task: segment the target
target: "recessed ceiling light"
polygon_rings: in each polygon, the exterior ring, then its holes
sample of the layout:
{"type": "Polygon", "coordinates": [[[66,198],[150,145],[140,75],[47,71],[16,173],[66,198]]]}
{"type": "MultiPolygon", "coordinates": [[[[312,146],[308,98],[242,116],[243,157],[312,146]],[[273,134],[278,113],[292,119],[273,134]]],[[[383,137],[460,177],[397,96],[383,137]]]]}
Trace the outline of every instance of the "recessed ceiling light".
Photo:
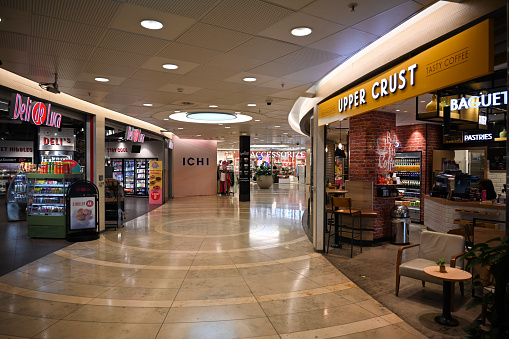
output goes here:
{"type": "Polygon", "coordinates": [[[289,133],[287,132],[282,133],[287,135],[289,133]]]}
{"type": "Polygon", "coordinates": [[[234,114],[229,113],[209,112],[193,112],[187,114],[187,118],[188,118],[196,120],[213,121],[218,121],[231,120],[236,119],[236,115],[234,114]]]}
{"type": "Polygon", "coordinates": [[[246,77],[242,79],[244,80],[242,81],[249,82],[253,82],[257,80],[255,77],[246,77]]]}
{"type": "Polygon", "coordinates": [[[423,100],[419,101],[422,103],[425,103],[425,101],[423,100]]]}
{"type": "Polygon", "coordinates": [[[239,112],[234,112],[237,114],[241,114],[240,110],[239,112]]]}
{"type": "Polygon", "coordinates": [[[255,119],[255,122],[259,122],[260,120],[259,119],[255,119]]]}
{"type": "Polygon", "coordinates": [[[282,126],[277,125],[274,127],[278,128],[282,126]]]}
{"type": "Polygon", "coordinates": [[[150,107],[152,107],[154,105],[150,103],[144,103],[143,106],[150,107]]]}
{"type": "Polygon", "coordinates": [[[224,124],[220,123],[218,125],[222,126],[224,124]]]}
{"type": "Polygon", "coordinates": [[[257,105],[253,103],[249,103],[251,104],[247,104],[247,106],[251,107],[255,107],[257,105]]]}
{"type": "Polygon", "coordinates": [[[401,110],[397,109],[395,110],[398,112],[401,110]]]}
{"type": "Polygon", "coordinates": [[[225,126],[225,128],[229,129],[230,127],[229,126],[225,126]]]}
{"type": "Polygon", "coordinates": [[[217,105],[209,105],[209,108],[216,108],[219,106],[217,105]]]}
{"type": "Polygon", "coordinates": [[[95,80],[99,82],[109,82],[109,79],[107,78],[100,77],[96,77],[95,80]]]}
{"type": "Polygon", "coordinates": [[[162,120],[169,120],[169,118],[165,118],[162,120]]]}
{"type": "Polygon", "coordinates": [[[141,25],[145,28],[153,30],[161,29],[163,26],[164,25],[160,22],[155,20],[147,19],[141,21],[141,25]]]}
{"type": "Polygon", "coordinates": [[[312,33],[312,29],[308,27],[298,27],[291,30],[291,34],[295,36],[306,36],[312,33]]]}
{"type": "Polygon", "coordinates": [[[409,112],[405,110],[404,112],[409,112]]]}
{"type": "Polygon", "coordinates": [[[176,111],[178,110],[174,111],[176,113],[180,113],[182,111],[176,111]]]}
{"type": "Polygon", "coordinates": [[[178,65],[172,64],[163,64],[162,67],[166,69],[175,70],[173,69],[178,69],[178,65]]]}
{"type": "Polygon", "coordinates": [[[254,139],[259,139],[256,137],[254,137],[254,139]]]}
{"type": "Polygon", "coordinates": [[[196,135],[199,137],[201,137],[201,135],[196,135]]]}
{"type": "Polygon", "coordinates": [[[178,128],[179,130],[183,130],[185,128],[179,127],[178,128]]]}

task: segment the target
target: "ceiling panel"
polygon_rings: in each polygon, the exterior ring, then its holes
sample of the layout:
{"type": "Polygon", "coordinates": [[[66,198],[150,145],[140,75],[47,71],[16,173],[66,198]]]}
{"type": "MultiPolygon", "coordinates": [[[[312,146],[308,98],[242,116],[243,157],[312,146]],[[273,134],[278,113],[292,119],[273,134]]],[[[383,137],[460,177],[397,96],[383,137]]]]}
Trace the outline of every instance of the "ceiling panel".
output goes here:
{"type": "Polygon", "coordinates": [[[315,0],[266,0],[266,1],[282,7],[284,7],[293,10],[299,10],[314,1],[315,0]]]}
{"type": "Polygon", "coordinates": [[[146,80],[134,79],[130,78],[132,79],[128,79],[122,83],[121,88],[126,87],[138,89],[155,90],[157,90],[166,84],[166,82],[164,81],[154,81],[146,80]]]}
{"type": "Polygon", "coordinates": [[[115,13],[120,6],[120,2],[99,0],[74,1],[64,0],[37,0],[33,2],[33,12],[36,14],[48,17],[59,18],[65,18],[72,22],[78,22],[96,26],[107,26],[112,19],[115,13]]]}
{"type": "Polygon", "coordinates": [[[142,69],[138,69],[135,73],[130,76],[131,79],[140,80],[159,82],[161,82],[165,83],[173,81],[179,77],[180,75],[163,72],[154,71],[150,70],[142,69]]]}
{"type": "Polygon", "coordinates": [[[142,35],[149,36],[166,40],[174,40],[193,25],[196,21],[196,20],[182,16],[159,11],[149,8],[128,3],[123,3],[111,23],[110,28],[142,35]],[[159,30],[153,30],[147,29],[141,26],[140,22],[148,18],[159,21],[163,24],[163,28],[159,30]]]}
{"type": "Polygon", "coordinates": [[[79,41],[83,45],[95,46],[99,42],[106,32],[106,29],[100,27],[88,25],[70,21],[36,15],[32,15],[32,35],[41,38],[71,42],[79,41]]]}
{"type": "Polygon", "coordinates": [[[175,84],[171,83],[162,86],[157,90],[160,91],[167,92],[180,93],[185,94],[185,95],[194,93],[202,89],[201,87],[184,86],[180,84],[175,84]]]}
{"type": "Polygon", "coordinates": [[[256,37],[231,50],[231,53],[238,55],[247,56],[270,61],[278,58],[293,52],[301,48],[300,46],[276,40],[272,39],[259,37],[256,37]]]}
{"type": "Polygon", "coordinates": [[[240,71],[246,71],[257,66],[261,65],[267,61],[250,57],[236,55],[228,53],[226,53],[217,57],[211,61],[207,63],[207,66],[230,69],[240,71]]]}
{"type": "Polygon", "coordinates": [[[246,84],[246,82],[242,80],[246,77],[250,77],[255,76],[257,80],[254,82],[249,82],[249,84],[254,85],[256,85],[255,86],[260,84],[271,80],[275,78],[274,77],[263,75],[256,75],[252,73],[248,72],[242,72],[234,75],[228,78],[224,79],[224,81],[233,82],[242,84],[246,84]]]}
{"type": "MultiPolygon", "coordinates": [[[[91,48],[90,46],[58,41],[54,40],[44,39],[31,38],[30,43],[30,52],[35,53],[58,56],[72,59],[85,60],[89,60],[94,52],[96,48],[91,48]]],[[[0,43],[2,40],[0,37],[0,43]]]]}
{"type": "Polygon", "coordinates": [[[105,76],[109,79],[109,76],[113,76],[127,78],[137,70],[135,68],[109,64],[103,64],[95,62],[89,62],[82,71],[88,73],[99,74],[100,78],[105,76]]]}
{"type": "Polygon", "coordinates": [[[99,47],[133,53],[148,55],[154,55],[165,47],[169,42],[166,40],[144,36],[116,30],[109,30],[100,44],[99,47]]]}
{"type": "Polygon", "coordinates": [[[323,51],[311,48],[303,48],[299,50],[285,56],[277,59],[276,62],[290,65],[299,67],[301,69],[312,67],[326,62],[337,58],[340,56],[337,54],[323,51]]]}
{"type": "Polygon", "coordinates": [[[130,3],[141,6],[150,8],[159,11],[175,14],[181,16],[197,19],[204,15],[218,0],[184,0],[186,1],[178,0],[129,0],[130,3]]]}
{"type": "Polygon", "coordinates": [[[178,78],[178,79],[174,80],[170,80],[171,83],[177,83],[183,86],[195,86],[197,85],[202,88],[207,88],[213,86],[213,85],[218,82],[216,80],[212,78],[212,79],[199,78],[187,75],[183,75],[178,78]]]}
{"type": "Polygon", "coordinates": [[[134,68],[138,68],[146,63],[150,58],[150,56],[140,54],[130,53],[123,51],[114,50],[101,48],[97,48],[94,53],[90,59],[90,62],[95,63],[99,63],[129,67],[134,68]]]}
{"type": "Polygon", "coordinates": [[[181,43],[221,51],[227,51],[235,47],[252,38],[252,35],[247,34],[232,30],[202,23],[198,23],[188,30],[175,41],[181,43]]]}
{"type": "Polygon", "coordinates": [[[4,2],[2,2],[0,6],[0,12],[2,23],[2,30],[13,33],[16,33],[28,35],[31,33],[31,12],[27,10],[26,11],[10,8],[4,7],[4,2]]]}
{"type": "Polygon", "coordinates": [[[165,105],[166,105],[177,100],[183,96],[182,94],[178,93],[174,93],[158,91],[151,91],[150,93],[142,98],[142,100],[146,100],[147,102],[151,102],[155,104],[157,103],[161,103],[165,105]]]}
{"type": "Polygon", "coordinates": [[[199,63],[205,63],[211,60],[217,56],[221,54],[221,52],[216,50],[204,48],[199,47],[176,42],[172,42],[166,47],[157,54],[157,56],[180,60],[185,60],[190,62],[199,63]]]}
{"type": "Polygon", "coordinates": [[[214,25],[252,34],[256,34],[274,24],[278,21],[292,14],[294,11],[287,9],[268,3],[256,0],[223,0],[207,15],[201,21],[214,25]]]}
{"type": "Polygon", "coordinates": [[[221,68],[217,68],[209,66],[200,66],[191,71],[187,75],[199,78],[211,79],[217,81],[221,81],[232,76],[238,72],[233,70],[228,70],[221,68]]]}
{"type": "Polygon", "coordinates": [[[415,13],[423,8],[423,6],[413,1],[408,1],[402,4],[361,22],[352,27],[354,28],[369,33],[380,36],[387,32],[402,22],[415,13]]]}
{"type": "Polygon", "coordinates": [[[79,74],[86,64],[86,61],[72,59],[60,58],[54,56],[50,56],[37,54],[31,54],[30,63],[32,67],[43,67],[51,70],[51,74],[58,73],[60,79],[76,79],[79,75],[79,74]]]}
{"type": "Polygon", "coordinates": [[[269,62],[257,67],[253,68],[248,71],[251,73],[257,74],[268,75],[274,77],[282,77],[289,74],[296,72],[301,69],[299,67],[281,63],[275,62],[269,62]]]}
{"type": "Polygon", "coordinates": [[[318,0],[302,9],[302,11],[309,14],[318,16],[324,19],[328,20],[347,26],[353,25],[403,3],[408,0],[385,0],[381,1],[359,0],[354,1],[357,5],[353,12],[347,5],[353,2],[349,1],[339,0],[318,0]]]}
{"type": "Polygon", "coordinates": [[[112,95],[111,93],[104,97],[101,101],[101,102],[109,104],[114,104],[121,103],[125,105],[127,105],[137,101],[137,100],[141,99],[141,96],[132,95],[125,95],[113,93],[112,95]]]}
{"type": "Polygon", "coordinates": [[[30,59],[30,54],[26,51],[21,51],[12,49],[8,49],[0,48],[0,53],[2,62],[7,62],[11,61],[12,62],[23,63],[28,64],[30,59]]]}
{"type": "Polygon", "coordinates": [[[0,48],[10,49],[20,51],[29,51],[29,46],[30,39],[28,36],[20,34],[7,32],[0,32],[0,48]]]}
{"type": "Polygon", "coordinates": [[[325,51],[331,52],[340,55],[350,55],[366,46],[378,38],[377,36],[361,31],[352,28],[348,28],[310,45],[310,47],[325,51]]]}
{"type": "Polygon", "coordinates": [[[97,91],[106,93],[110,93],[116,87],[113,85],[109,85],[102,83],[93,82],[81,81],[77,81],[74,87],[75,89],[79,89],[87,91],[97,91]]]}
{"type": "Polygon", "coordinates": [[[264,36],[284,41],[303,46],[305,46],[317,41],[346,28],[345,26],[304,13],[300,12],[296,12],[259,33],[260,36],[264,36]],[[312,28],[312,33],[306,36],[295,36],[291,34],[291,30],[294,28],[303,26],[312,28]]]}

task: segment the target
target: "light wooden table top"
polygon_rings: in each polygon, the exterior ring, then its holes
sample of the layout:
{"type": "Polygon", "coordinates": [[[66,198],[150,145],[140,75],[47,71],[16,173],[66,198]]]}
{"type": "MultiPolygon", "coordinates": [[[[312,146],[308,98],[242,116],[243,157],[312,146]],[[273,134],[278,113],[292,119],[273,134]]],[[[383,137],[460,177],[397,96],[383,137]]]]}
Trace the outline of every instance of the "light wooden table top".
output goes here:
{"type": "Polygon", "coordinates": [[[331,194],[344,194],[348,193],[348,191],[343,189],[327,188],[326,189],[326,193],[331,194]]]}
{"type": "Polygon", "coordinates": [[[430,266],[424,268],[424,272],[429,275],[438,278],[442,280],[454,282],[470,280],[472,276],[469,272],[456,268],[446,267],[447,273],[440,273],[440,266],[430,266]]]}

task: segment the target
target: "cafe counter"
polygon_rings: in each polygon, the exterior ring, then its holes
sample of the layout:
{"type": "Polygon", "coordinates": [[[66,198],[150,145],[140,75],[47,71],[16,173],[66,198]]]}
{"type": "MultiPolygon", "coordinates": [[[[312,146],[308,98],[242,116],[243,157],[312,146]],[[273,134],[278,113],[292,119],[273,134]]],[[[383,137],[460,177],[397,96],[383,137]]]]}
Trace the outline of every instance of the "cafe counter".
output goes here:
{"type": "Polygon", "coordinates": [[[502,221],[506,221],[506,206],[501,204],[493,204],[492,201],[474,202],[469,201],[465,202],[459,201],[453,201],[441,198],[424,195],[424,225],[429,229],[434,231],[446,233],[451,229],[458,228],[471,222],[473,218],[477,218],[493,220],[493,223],[489,223],[486,227],[494,227],[498,229],[505,229],[505,223],[496,224],[497,220],[502,221]]]}

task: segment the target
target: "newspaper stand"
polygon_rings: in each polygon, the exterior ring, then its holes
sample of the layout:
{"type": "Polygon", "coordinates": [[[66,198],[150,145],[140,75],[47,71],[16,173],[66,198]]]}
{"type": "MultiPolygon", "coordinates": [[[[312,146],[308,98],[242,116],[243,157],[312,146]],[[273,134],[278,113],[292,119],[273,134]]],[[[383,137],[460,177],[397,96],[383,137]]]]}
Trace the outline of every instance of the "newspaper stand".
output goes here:
{"type": "Polygon", "coordinates": [[[67,230],[66,239],[69,241],[85,241],[94,240],[99,238],[98,223],[98,211],[99,193],[96,185],[89,181],[76,181],[68,187],[66,199],[67,199],[67,230]]]}

